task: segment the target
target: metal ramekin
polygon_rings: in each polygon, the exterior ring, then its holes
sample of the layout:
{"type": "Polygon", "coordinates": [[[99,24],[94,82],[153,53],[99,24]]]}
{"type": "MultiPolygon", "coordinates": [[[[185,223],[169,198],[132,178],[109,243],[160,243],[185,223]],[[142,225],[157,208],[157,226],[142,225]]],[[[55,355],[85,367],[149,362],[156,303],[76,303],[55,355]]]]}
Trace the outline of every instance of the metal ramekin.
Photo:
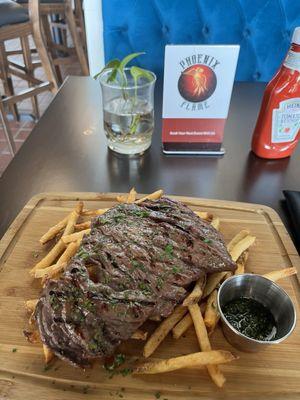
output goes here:
{"type": "Polygon", "coordinates": [[[285,340],[292,332],[296,324],[296,312],[292,301],[288,294],[280,287],[270,280],[259,275],[251,274],[235,275],[226,280],[219,289],[217,301],[222,323],[222,327],[224,335],[230,344],[242,351],[249,352],[256,352],[261,350],[272,344],[277,344],[285,340]],[[240,297],[244,297],[254,299],[262,304],[271,311],[277,325],[277,332],[275,340],[266,341],[256,340],[248,337],[236,330],[227,320],[222,312],[222,308],[229,302],[240,297]]]}

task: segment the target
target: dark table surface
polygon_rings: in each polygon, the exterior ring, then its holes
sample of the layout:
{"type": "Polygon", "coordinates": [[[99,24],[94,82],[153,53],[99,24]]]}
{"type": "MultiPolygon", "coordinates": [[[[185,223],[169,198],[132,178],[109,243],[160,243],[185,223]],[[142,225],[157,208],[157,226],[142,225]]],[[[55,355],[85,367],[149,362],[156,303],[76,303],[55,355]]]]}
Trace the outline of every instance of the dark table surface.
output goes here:
{"type": "Polygon", "coordinates": [[[273,207],[281,216],[289,229],[289,224],[282,201],[282,189],[300,190],[300,147],[291,158],[276,160],[261,160],[250,152],[251,137],[259,109],[265,84],[253,83],[236,83],[234,87],[228,120],[226,125],[224,143],[226,154],[223,158],[206,158],[186,156],[165,156],[161,150],[161,89],[157,86],[156,95],[156,126],[151,149],[139,158],[131,159],[124,157],[117,157],[107,149],[101,119],[101,106],[100,89],[97,83],[90,78],[82,77],[69,77],[23,146],[0,179],[0,237],[4,234],[9,225],[29,199],[37,193],[48,191],[85,191],[108,192],[126,192],[134,185],[139,192],[148,193],[162,187],[166,193],[171,194],[260,203],[273,207]]]}

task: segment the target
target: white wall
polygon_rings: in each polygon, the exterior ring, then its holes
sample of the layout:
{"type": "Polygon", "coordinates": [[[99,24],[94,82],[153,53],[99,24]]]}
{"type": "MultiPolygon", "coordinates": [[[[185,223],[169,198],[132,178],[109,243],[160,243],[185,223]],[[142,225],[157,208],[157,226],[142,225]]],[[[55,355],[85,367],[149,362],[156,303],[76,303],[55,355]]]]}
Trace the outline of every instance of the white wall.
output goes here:
{"type": "Polygon", "coordinates": [[[102,6],[102,0],[84,0],[83,6],[84,8],[87,43],[88,57],[90,72],[91,76],[93,76],[101,70],[104,66],[104,56],[103,33],[102,6]]]}

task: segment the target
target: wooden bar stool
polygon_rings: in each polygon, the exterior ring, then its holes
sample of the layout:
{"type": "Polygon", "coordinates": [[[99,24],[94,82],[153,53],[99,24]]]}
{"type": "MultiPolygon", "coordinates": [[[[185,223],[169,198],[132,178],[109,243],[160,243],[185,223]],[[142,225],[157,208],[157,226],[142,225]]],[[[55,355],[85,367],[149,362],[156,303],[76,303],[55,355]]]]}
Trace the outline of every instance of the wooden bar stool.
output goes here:
{"type": "MultiPolygon", "coordinates": [[[[40,13],[45,34],[47,45],[55,66],[58,79],[62,83],[62,76],[60,66],[73,63],[73,60],[69,57],[62,57],[61,53],[71,55],[75,52],[77,56],[81,69],[83,75],[89,75],[89,70],[85,42],[86,44],[84,21],[81,2],[80,0],[74,0],[74,12],[72,5],[72,0],[40,0],[40,13]],[[51,32],[52,26],[62,30],[64,39],[63,44],[56,44],[53,39],[53,32],[51,32]],[[51,22],[50,17],[53,15],[59,15],[65,18],[66,23],[60,22],[51,22]],[[68,27],[74,47],[72,48],[67,46],[66,35],[66,30],[68,27]],[[78,31],[78,26],[81,33],[81,36],[78,31]]],[[[24,6],[28,3],[28,0],[17,0],[18,3],[24,6]]]]}
{"type": "MultiPolygon", "coordinates": [[[[0,97],[0,114],[4,129],[5,136],[12,156],[16,153],[16,149],[6,113],[5,106],[18,112],[15,107],[17,103],[27,98],[35,97],[40,93],[44,91],[51,91],[55,93],[58,88],[54,67],[48,55],[40,25],[39,14],[39,0],[29,0],[29,13],[22,7],[11,0],[0,0],[0,74],[3,84],[6,97],[0,97]],[[20,38],[24,54],[24,65],[23,67],[15,63],[11,63],[7,58],[4,41],[17,38],[20,38]],[[33,74],[34,67],[32,62],[28,39],[28,35],[32,35],[43,68],[44,68],[48,81],[43,82],[35,78],[33,74]],[[29,88],[17,94],[14,93],[11,76],[14,75],[28,82],[29,88]]],[[[35,104],[37,108],[36,99],[35,104]]]]}

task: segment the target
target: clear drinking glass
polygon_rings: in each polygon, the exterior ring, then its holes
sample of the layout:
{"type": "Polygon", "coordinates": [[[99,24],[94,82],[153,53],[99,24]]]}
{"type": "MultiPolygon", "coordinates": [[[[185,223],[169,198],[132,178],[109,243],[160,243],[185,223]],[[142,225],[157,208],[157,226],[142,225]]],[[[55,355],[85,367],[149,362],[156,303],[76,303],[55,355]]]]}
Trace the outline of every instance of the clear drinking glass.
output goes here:
{"type": "Polygon", "coordinates": [[[156,79],[155,74],[149,71],[153,79],[150,81],[143,77],[139,78],[137,85],[130,73],[130,68],[124,70],[126,78],[126,84],[121,85],[120,82],[107,82],[109,76],[112,70],[105,71],[100,77],[100,81],[102,92],[103,114],[104,126],[109,148],[117,153],[131,155],[137,155],[141,154],[150,147],[154,126],[154,90],[156,79]]]}

